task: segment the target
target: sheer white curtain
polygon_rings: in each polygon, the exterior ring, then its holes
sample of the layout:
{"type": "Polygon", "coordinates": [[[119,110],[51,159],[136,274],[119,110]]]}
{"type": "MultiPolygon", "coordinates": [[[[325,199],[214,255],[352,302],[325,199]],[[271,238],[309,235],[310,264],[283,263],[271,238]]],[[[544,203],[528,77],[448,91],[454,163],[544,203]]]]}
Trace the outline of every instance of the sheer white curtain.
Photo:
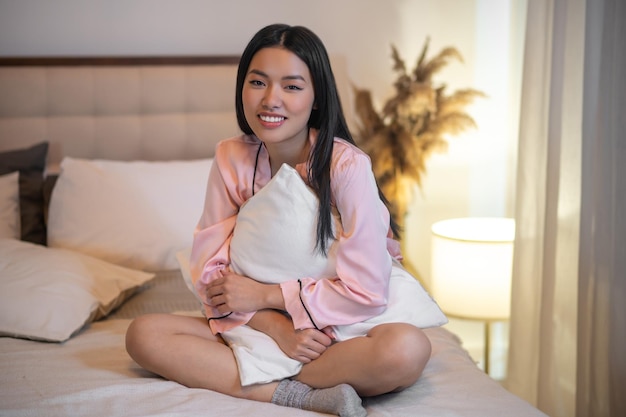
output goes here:
{"type": "Polygon", "coordinates": [[[626,416],[626,226],[626,0],[528,0],[518,164],[516,210],[517,235],[515,245],[507,388],[532,403],[552,417],[579,417],[626,416]]]}

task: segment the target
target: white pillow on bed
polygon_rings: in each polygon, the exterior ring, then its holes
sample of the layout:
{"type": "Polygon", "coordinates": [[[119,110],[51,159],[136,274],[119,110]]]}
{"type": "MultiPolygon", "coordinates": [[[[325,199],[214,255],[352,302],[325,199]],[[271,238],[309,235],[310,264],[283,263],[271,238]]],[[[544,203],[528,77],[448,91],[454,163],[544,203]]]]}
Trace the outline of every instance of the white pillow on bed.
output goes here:
{"type": "Polygon", "coordinates": [[[20,239],[20,222],[19,199],[19,172],[16,171],[11,173],[0,176],[0,238],[20,239]]]}
{"type": "MultiPolygon", "coordinates": [[[[316,250],[318,211],[319,201],[314,191],[305,184],[297,170],[284,163],[271,180],[240,208],[230,244],[230,260],[233,271],[265,283],[279,283],[292,279],[311,277],[315,279],[336,277],[336,247],[334,240],[328,239],[328,257],[316,250]]],[[[333,215],[333,230],[336,235],[341,226],[337,216],[333,215]]]]}
{"type": "MultiPolygon", "coordinates": [[[[318,198],[304,182],[297,171],[288,165],[283,165],[269,183],[243,205],[240,209],[230,245],[231,268],[236,272],[264,282],[277,283],[296,278],[311,277],[318,279],[336,276],[336,244],[329,245],[328,256],[321,256],[315,250],[318,198]]],[[[389,284],[388,305],[383,313],[362,322],[346,325],[334,326],[333,331],[337,340],[341,341],[367,334],[369,330],[382,323],[403,322],[423,328],[438,326],[446,323],[447,319],[438,306],[416,279],[407,272],[395,261],[391,271],[389,284]]],[[[242,386],[267,382],[292,376],[298,373],[303,364],[288,357],[268,335],[244,326],[239,326],[222,333],[222,337],[232,347],[238,366],[242,386]]],[[[335,224],[336,233],[341,233],[341,225],[339,221],[335,224]]]]}
{"type": "Polygon", "coordinates": [[[122,266],[152,271],[178,269],[176,253],[191,245],[194,230],[203,208],[207,179],[213,159],[156,162],[136,161],[131,162],[66,158],[61,162],[61,172],[53,190],[50,204],[48,228],[48,246],[75,250],[122,266]]]}
{"type": "Polygon", "coordinates": [[[115,265],[78,253],[62,249],[56,249],[12,239],[0,239],[0,335],[44,341],[62,342],[68,339],[87,323],[107,315],[129,297],[137,287],[153,278],[154,274],[130,269],[115,265]]]}
{"type": "MultiPolygon", "coordinates": [[[[236,272],[267,283],[279,283],[289,279],[305,277],[321,278],[336,276],[336,246],[331,244],[326,258],[315,252],[316,227],[318,208],[318,199],[311,189],[307,187],[297,171],[288,165],[283,165],[269,183],[241,207],[230,245],[231,268],[236,272]]],[[[367,329],[384,322],[399,321],[411,323],[421,328],[435,327],[447,323],[447,319],[437,304],[416,279],[409,274],[399,263],[394,262],[390,279],[389,306],[385,312],[364,322],[346,326],[335,326],[335,333],[340,341],[366,333],[367,329]]],[[[340,224],[335,228],[340,231],[340,224]]]]}

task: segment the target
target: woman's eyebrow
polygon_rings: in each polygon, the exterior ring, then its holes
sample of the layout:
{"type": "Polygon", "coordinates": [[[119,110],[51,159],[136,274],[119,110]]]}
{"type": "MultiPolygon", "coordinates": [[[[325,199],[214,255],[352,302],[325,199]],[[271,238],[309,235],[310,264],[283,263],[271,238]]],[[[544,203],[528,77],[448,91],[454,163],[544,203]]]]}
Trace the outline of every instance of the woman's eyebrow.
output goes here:
{"type": "Polygon", "coordinates": [[[296,80],[307,81],[300,75],[289,75],[291,76],[286,76],[281,79],[285,80],[296,80]]]}
{"type": "Polygon", "coordinates": [[[248,74],[255,74],[261,76],[265,78],[268,78],[268,75],[262,71],[256,69],[253,69],[249,70],[248,74]]]}
{"type": "MultiPolygon", "coordinates": [[[[282,80],[297,80],[306,81],[303,76],[299,75],[290,75],[282,77],[282,80]]],[[[252,69],[247,73],[250,74],[255,74],[265,78],[269,78],[269,76],[264,72],[260,70],[256,69],[252,69]]]]}

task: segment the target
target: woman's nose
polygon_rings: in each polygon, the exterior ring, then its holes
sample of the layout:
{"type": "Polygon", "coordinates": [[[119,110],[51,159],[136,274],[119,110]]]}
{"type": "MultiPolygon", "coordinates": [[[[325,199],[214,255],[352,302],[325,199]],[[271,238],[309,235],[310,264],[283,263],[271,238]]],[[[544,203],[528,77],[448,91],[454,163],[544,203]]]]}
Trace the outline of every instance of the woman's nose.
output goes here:
{"type": "Polygon", "coordinates": [[[263,103],[262,103],[265,108],[272,109],[280,107],[281,103],[280,93],[277,87],[271,86],[266,89],[265,95],[263,99],[263,103]]]}

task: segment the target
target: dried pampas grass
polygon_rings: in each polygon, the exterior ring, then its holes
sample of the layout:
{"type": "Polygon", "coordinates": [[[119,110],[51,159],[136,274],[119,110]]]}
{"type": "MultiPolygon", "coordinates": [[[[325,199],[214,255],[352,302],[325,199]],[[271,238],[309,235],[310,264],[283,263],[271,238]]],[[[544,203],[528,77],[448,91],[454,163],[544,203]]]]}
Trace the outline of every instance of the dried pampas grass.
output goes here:
{"type": "Polygon", "coordinates": [[[438,85],[433,82],[433,76],[453,59],[463,62],[462,56],[455,48],[446,47],[430,60],[426,58],[429,40],[427,39],[413,71],[409,72],[397,49],[392,45],[393,70],[399,74],[395,82],[396,95],[387,100],[380,112],[374,108],[370,90],[355,88],[355,111],[360,124],[357,134],[357,140],[362,149],[369,154],[372,160],[374,174],[383,193],[389,201],[391,214],[395,221],[402,227],[408,207],[414,196],[415,186],[421,187],[423,176],[426,172],[426,162],[433,152],[446,152],[448,144],[447,137],[459,134],[467,129],[476,127],[475,120],[463,111],[475,98],[485,96],[482,92],[472,89],[457,90],[451,94],[446,93],[444,84],[438,85]]]}

